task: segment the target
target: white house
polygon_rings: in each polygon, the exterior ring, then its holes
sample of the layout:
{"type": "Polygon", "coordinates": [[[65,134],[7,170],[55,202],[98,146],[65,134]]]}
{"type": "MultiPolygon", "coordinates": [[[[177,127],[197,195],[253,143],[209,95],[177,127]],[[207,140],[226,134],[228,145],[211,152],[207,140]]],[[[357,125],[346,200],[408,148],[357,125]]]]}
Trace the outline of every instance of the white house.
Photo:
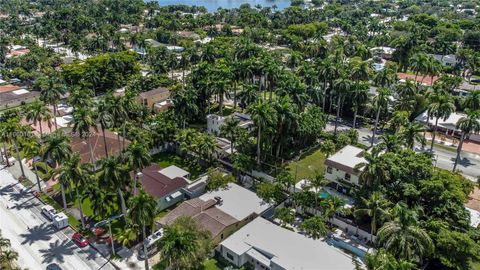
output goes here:
{"type": "Polygon", "coordinates": [[[234,114],[227,116],[220,116],[215,114],[211,114],[207,115],[207,132],[210,134],[219,135],[220,133],[221,127],[227,119],[231,117],[235,118],[240,121],[239,125],[240,127],[245,128],[249,127],[253,122],[252,123],[251,118],[249,115],[236,112],[234,114]]]}
{"type": "Polygon", "coordinates": [[[355,169],[356,166],[367,161],[365,159],[363,156],[365,150],[351,145],[347,145],[336,153],[331,156],[325,160],[325,178],[330,181],[336,184],[338,189],[341,186],[348,189],[349,184],[359,185],[359,177],[360,171],[355,169]]]}
{"type": "Polygon", "coordinates": [[[429,55],[431,56],[441,63],[444,66],[454,66],[459,62],[454,54],[444,55],[434,54],[429,55]]]}
{"type": "MultiPolygon", "coordinates": [[[[453,136],[460,137],[460,130],[456,128],[456,124],[461,118],[466,116],[465,114],[457,112],[453,112],[445,121],[442,117],[438,121],[437,131],[444,132],[446,133],[444,134],[453,136]]],[[[427,124],[427,111],[425,111],[414,119],[423,124],[427,124]]],[[[470,134],[469,140],[476,142],[480,142],[480,134],[470,134]]],[[[431,117],[428,121],[428,125],[433,127],[434,123],[435,123],[435,119],[431,117]]]]}
{"type": "Polygon", "coordinates": [[[319,239],[315,240],[304,235],[289,230],[276,225],[261,217],[258,217],[236,232],[221,243],[217,249],[225,259],[239,267],[248,262],[257,269],[280,270],[300,269],[309,270],[319,270],[323,269],[327,270],[351,270],[355,268],[351,255],[348,255],[340,250],[319,239]]]}
{"type": "Polygon", "coordinates": [[[374,47],[369,50],[373,53],[371,54],[373,54],[381,57],[385,59],[390,59],[395,51],[396,49],[394,48],[383,46],[379,47],[374,47]]]}

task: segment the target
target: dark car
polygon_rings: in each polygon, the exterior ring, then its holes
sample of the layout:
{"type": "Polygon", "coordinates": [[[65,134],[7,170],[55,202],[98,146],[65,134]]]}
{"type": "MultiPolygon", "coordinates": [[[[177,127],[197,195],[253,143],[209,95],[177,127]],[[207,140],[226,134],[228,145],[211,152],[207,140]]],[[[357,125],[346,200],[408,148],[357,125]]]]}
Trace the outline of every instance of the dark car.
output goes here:
{"type": "Polygon", "coordinates": [[[76,243],[79,247],[84,247],[88,245],[88,240],[79,233],[74,233],[72,237],[72,241],[76,243]]]}
{"type": "Polygon", "coordinates": [[[62,270],[62,269],[58,264],[54,263],[50,264],[46,267],[46,270],[62,270]]]}

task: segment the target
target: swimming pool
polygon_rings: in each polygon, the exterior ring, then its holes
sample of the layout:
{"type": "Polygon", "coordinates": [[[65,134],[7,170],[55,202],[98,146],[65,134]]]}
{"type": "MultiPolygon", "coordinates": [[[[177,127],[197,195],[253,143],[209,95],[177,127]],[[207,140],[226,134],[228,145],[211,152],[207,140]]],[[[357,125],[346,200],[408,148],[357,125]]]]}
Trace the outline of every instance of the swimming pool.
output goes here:
{"type": "Polygon", "coordinates": [[[343,241],[339,239],[334,238],[330,238],[325,241],[330,245],[332,245],[334,246],[348,251],[354,254],[363,260],[364,259],[366,255],[366,251],[362,250],[343,241]]]}

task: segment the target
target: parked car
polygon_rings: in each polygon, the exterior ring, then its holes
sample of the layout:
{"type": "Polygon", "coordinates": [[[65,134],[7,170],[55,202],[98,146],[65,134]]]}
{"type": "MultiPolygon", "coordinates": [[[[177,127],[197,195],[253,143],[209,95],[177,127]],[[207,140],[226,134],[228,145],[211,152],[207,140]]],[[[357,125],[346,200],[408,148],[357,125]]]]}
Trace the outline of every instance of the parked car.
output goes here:
{"type": "Polygon", "coordinates": [[[51,221],[52,221],[54,217],[57,213],[55,209],[51,206],[50,205],[46,205],[41,208],[42,215],[43,214],[51,221]]]}
{"type": "Polygon", "coordinates": [[[74,233],[72,237],[72,241],[78,245],[80,247],[84,247],[88,245],[88,240],[83,236],[79,233],[74,233]]]}
{"type": "Polygon", "coordinates": [[[46,270],[62,270],[62,269],[58,264],[54,263],[50,264],[46,267],[46,270]]]}

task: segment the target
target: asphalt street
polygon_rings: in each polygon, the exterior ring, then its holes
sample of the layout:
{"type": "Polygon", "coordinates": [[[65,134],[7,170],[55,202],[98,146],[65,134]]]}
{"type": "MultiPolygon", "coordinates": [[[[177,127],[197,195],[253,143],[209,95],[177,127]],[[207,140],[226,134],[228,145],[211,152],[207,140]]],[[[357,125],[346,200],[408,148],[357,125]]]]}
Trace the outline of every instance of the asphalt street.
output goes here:
{"type": "Polygon", "coordinates": [[[103,269],[110,270],[115,268],[104,258],[97,252],[89,246],[81,248],[72,242],[70,238],[74,231],[68,227],[61,230],[56,229],[41,213],[42,203],[20,184],[13,177],[6,169],[0,169],[0,228],[3,237],[10,239],[12,247],[19,255],[18,261],[18,266],[23,269],[37,270],[46,269],[46,266],[52,263],[57,263],[63,270],[103,269]]]}
{"type": "MultiPolygon", "coordinates": [[[[480,155],[462,151],[460,161],[457,168],[465,177],[473,181],[476,181],[476,179],[480,174],[480,155]]],[[[449,170],[452,170],[456,156],[456,152],[434,146],[434,163],[437,167],[449,170]]],[[[372,132],[370,129],[362,128],[358,128],[357,130],[359,134],[359,142],[367,146],[371,145],[372,132]]],[[[332,121],[327,124],[326,131],[334,131],[334,122],[332,121]]],[[[344,124],[339,124],[337,130],[347,130],[352,127],[344,124]]],[[[426,151],[418,145],[415,150],[418,152],[426,151]]],[[[377,138],[381,135],[376,134],[375,144],[379,142],[377,138]]],[[[429,149],[428,145],[426,149],[429,149]]]]}

